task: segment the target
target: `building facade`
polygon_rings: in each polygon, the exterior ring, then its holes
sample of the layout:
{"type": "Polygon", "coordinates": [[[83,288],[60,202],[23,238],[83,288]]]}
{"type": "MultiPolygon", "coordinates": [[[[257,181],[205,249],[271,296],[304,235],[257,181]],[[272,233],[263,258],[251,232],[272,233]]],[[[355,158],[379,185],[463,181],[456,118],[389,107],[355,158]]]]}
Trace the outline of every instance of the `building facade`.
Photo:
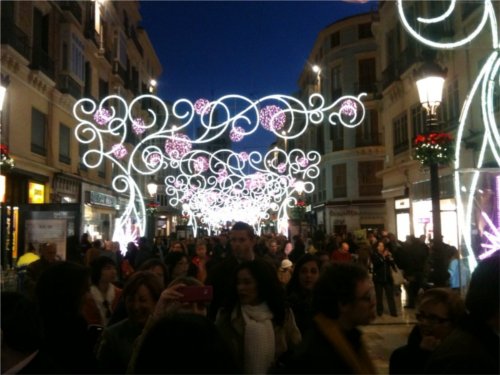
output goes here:
{"type": "Polygon", "coordinates": [[[307,134],[296,144],[305,149],[315,149],[321,154],[320,177],[315,181],[316,189],[309,199],[310,211],[308,216],[313,230],[318,229],[329,234],[341,234],[360,229],[382,229],[385,225],[385,203],[381,197],[382,180],[377,174],[383,169],[385,153],[383,144],[384,130],[379,121],[381,97],[377,77],[378,66],[376,41],[372,32],[372,24],[378,13],[367,13],[340,20],[324,28],[319,34],[310,54],[309,62],[304,68],[299,80],[302,98],[304,102],[311,94],[317,92],[322,94],[327,103],[332,103],[344,95],[358,96],[361,92],[368,94],[362,99],[366,110],[366,116],[363,124],[353,129],[326,124],[316,127],[310,127],[307,134]]]}
{"type": "MultiPolygon", "coordinates": [[[[387,219],[387,229],[397,234],[400,241],[410,234],[432,238],[433,230],[429,170],[416,161],[414,140],[416,136],[427,132],[425,114],[420,103],[417,90],[415,72],[422,64],[422,52],[425,46],[412,37],[403,27],[398,15],[395,1],[381,1],[379,8],[380,19],[373,26],[378,47],[378,74],[381,78],[382,94],[380,121],[385,130],[384,139],[386,154],[382,171],[378,175],[384,180],[382,193],[386,203],[387,219]]],[[[467,117],[462,108],[492,49],[491,32],[487,26],[474,40],[459,48],[444,50],[434,50],[435,61],[448,69],[443,95],[443,101],[438,110],[439,120],[434,130],[449,133],[455,139],[461,136],[458,164],[451,164],[439,168],[441,221],[444,242],[458,247],[461,243],[460,221],[464,220],[466,231],[471,231],[477,250],[481,247],[479,243],[487,224],[482,217],[486,213],[498,227],[498,199],[500,172],[493,152],[480,153],[485,132],[484,124],[485,120],[480,94],[474,96],[467,117]],[[466,218],[467,212],[460,213],[457,206],[469,198],[468,191],[476,173],[477,189],[469,206],[474,207],[471,220],[466,218]],[[454,167],[459,172],[459,188],[464,192],[463,197],[457,197],[454,176],[454,167]],[[477,168],[479,158],[484,158],[481,168],[477,168]],[[461,113],[465,120],[461,129],[460,123],[461,113]]],[[[480,23],[485,3],[469,1],[457,2],[455,10],[449,18],[436,24],[430,24],[420,30],[427,38],[443,43],[462,39],[480,23]]],[[[409,19],[419,16],[431,18],[444,13],[445,2],[426,1],[405,2],[405,11],[409,19]]],[[[497,89],[494,95],[492,119],[498,126],[500,115],[500,96],[497,89]]]]}
{"type": "MultiPolygon", "coordinates": [[[[81,157],[88,148],[84,143],[78,143],[74,135],[76,121],[73,116],[73,106],[82,97],[90,98],[98,102],[108,95],[118,94],[128,101],[140,94],[155,91],[150,81],[158,78],[163,70],[146,31],[142,28],[138,1],[115,2],[99,0],[95,1],[1,1],[1,66],[2,84],[8,84],[1,114],[1,143],[8,148],[9,158],[14,159],[14,169],[2,163],[2,266],[6,265],[23,252],[30,242],[34,244],[62,235],[45,229],[64,227],[61,233],[75,241],[82,232],[89,232],[93,238],[111,239],[115,219],[119,215],[126,197],[118,195],[110,186],[116,171],[109,161],[91,169],[83,163],[81,157]],[[67,209],[69,204],[76,210],[68,216],[76,219],[70,220],[60,212],[73,212],[67,209]],[[44,213],[33,214],[36,210],[44,213]]],[[[61,243],[60,256],[70,258],[69,243],[61,243]]],[[[134,143],[133,136],[128,142],[134,143]]]]}

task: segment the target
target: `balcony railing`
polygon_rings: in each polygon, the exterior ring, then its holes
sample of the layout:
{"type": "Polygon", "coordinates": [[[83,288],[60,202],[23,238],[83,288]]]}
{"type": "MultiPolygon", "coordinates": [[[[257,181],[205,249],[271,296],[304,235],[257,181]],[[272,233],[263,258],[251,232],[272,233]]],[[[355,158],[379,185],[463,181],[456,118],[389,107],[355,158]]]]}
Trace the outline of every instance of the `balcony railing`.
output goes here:
{"type": "Polygon", "coordinates": [[[82,88],[80,84],[76,81],[68,74],[60,74],[58,78],[58,87],[61,92],[61,93],[68,94],[72,95],[77,100],[81,98],[82,96],[82,88]]]}
{"type": "Polygon", "coordinates": [[[60,1],[59,4],[62,10],[70,12],[81,25],[82,22],[82,11],[81,7],[77,1],[60,1]]]}
{"type": "Polygon", "coordinates": [[[40,48],[33,48],[32,53],[32,57],[30,67],[35,70],[40,70],[44,73],[50,78],[54,79],[55,75],[54,61],[50,57],[47,53],[40,48]]]}
{"type": "Polygon", "coordinates": [[[29,37],[19,28],[15,24],[11,18],[1,17],[1,44],[7,44],[11,46],[24,57],[29,60],[31,51],[29,43],[29,37]]]}

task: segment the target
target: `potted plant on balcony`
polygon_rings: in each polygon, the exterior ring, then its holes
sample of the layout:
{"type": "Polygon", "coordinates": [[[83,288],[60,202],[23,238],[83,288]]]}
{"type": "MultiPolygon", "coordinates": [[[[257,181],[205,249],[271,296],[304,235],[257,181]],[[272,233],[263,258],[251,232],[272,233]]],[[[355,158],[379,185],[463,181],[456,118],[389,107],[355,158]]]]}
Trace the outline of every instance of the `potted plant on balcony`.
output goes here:
{"type": "Polygon", "coordinates": [[[441,165],[447,165],[454,160],[454,150],[453,139],[450,134],[442,132],[430,132],[426,134],[417,136],[414,141],[416,159],[424,166],[429,166],[434,163],[441,165]]]}

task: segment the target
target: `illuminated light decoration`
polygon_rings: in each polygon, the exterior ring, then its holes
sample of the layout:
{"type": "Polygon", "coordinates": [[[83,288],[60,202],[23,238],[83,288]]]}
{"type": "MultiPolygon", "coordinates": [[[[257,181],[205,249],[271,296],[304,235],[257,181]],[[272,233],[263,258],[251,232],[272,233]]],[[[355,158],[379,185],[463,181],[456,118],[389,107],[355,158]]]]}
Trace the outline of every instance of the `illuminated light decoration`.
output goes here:
{"type": "Polygon", "coordinates": [[[204,171],[208,170],[208,162],[207,158],[203,156],[199,156],[194,161],[193,169],[198,173],[206,172],[204,171]]]}
{"type": "Polygon", "coordinates": [[[143,119],[141,118],[137,118],[132,121],[132,128],[135,134],[139,135],[145,132],[146,131],[146,127],[143,119]]]}
{"type": "Polygon", "coordinates": [[[213,229],[225,217],[244,218],[260,231],[260,221],[269,218],[270,212],[282,225],[282,234],[288,234],[284,226],[288,219],[287,210],[295,206],[293,180],[305,180],[305,195],[314,191],[313,181],[319,174],[320,155],[315,151],[273,149],[264,154],[257,151],[235,153],[231,150],[222,149],[211,153],[203,150],[201,146],[225,136],[236,123],[244,125],[245,137],[253,136],[261,126],[260,109],[268,105],[277,105],[286,116],[285,131],[278,131],[274,124],[270,130],[278,137],[287,141],[302,136],[311,124],[340,125],[352,128],[364,123],[365,110],[361,100],[365,94],[340,98],[328,105],[320,94],[313,94],[305,105],[295,97],[284,95],[271,95],[252,100],[240,95],[226,95],[210,103],[210,111],[216,111],[221,116],[205,116],[206,110],[197,115],[194,104],[186,99],[180,99],[168,106],[157,96],[144,94],[128,102],[116,95],[107,96],[99,104],[88,98],[81,99],[74,105],[73,112],[76,121],[75,136],[80,143],[86,144],[88,149],[82,156],[82,163],[93,170],[104,162],[111,162],[115,166],[116,174],[111,182],[113,190],[129,199],[116,223],[116,234],[120,239],[145,235],[147,222],[146,204],[149,199],[144,191],[146,177],[153,176],[161,181],[172,207],[183,207],[183,212],[196,234],[198,223],[209,222],[213,229]],[[130,132],[134,133],[133,122],[140,115],[145,123],[146,130],[125,158],[119,160],[108,145],[125,144],[130,132]],[[347,99],[355,100],[358,108],[356,116],[347,118],[340,111],[341,102],[347,99]],[[105,127],[92,120],[96,110],[106,106],[112,115],[105,127]],[[207,158],[208,168],[204,173],[198,173],[194,166],[199,157],[207,158]],[[280,173],[277,166],[278,160],[286,165],[285,171],[280,173]],[[192,140],[184,134],[197,134],[192,140]],[[233,212],[240,216],[229,216],[233,212]]]}
{"type": "Polygon", "coordinates": [[[285,112],[278,106],[274,105],[270,105],[265,107],[260,110],[260,120],[262,127],[268,130],[272,130],[276,131],[281,130],[284,126],[286,121],[286,117],[285,112]]]}
{"type": "Polygon", "coordinates": [[[284,173],[286,171],[286,167],[287,167],[285,163],[279,163],[277,167],[278,172],[280,173],[284,173]]]}
{"type": "Polygon", "coordinates": [[[244,129],[241,127],[237,126],[230,131],[230,137],[231,141],[236,142],[240,142],[244,137],[244,129]]]}
{"type": "MultiPolygon", "coordinates": [[[[400,18],[407,31],[416,39],[428,46],[438,49],[448,50],[467,45],[482,32],[486,25],[489,25],[491,36],[491,53],[483,59],[484,62],[464,102],[459,120],[455,146],[454,182],[459,228],[464,245],[468,253],[467,258],[471,272],[478,263],[474,256],[472,236],[472,222],[474,203],[474,198],[487,151],[492,157],[500,168],[500,130],[495,118],[494,103],[494,95],[500,82],[500,55],[499,32],[495,10],[492,0],[482,0],[482,13],[476,25],[471,25],[470,32],[461,39],[449,42],[439,42],[431,40],[417,30],[427,30],[419,25],[413,28],[406,17],[405,6],[403,0],[397,0],[397,7],[400,18]],[[462,168],[460,157],[463,152],[462,146],[466,124],[471,122],[469,116],[475,100],[479,100],[477,107],[480,107],[483,122],[484,134],[474,168],[470,169],[462,168]],[[461,191],[466,195],[464,199],[461,195],[461,191]],[[471,177],[467,178],[469,172],[471,177]]],[[[451,0],[448,7],[442,15],[432,18],[416,18],[417,22],[424,24],[443,22],[456,10],[456,0],[451,0]]],[[[480,47],[486,48],[485,44],[480,47]]]]}
{"type": "Polygon", "coordinates": [[[492,232],[484,230],[483,233],[484,237],[489,240],[489,243],[482,243],[481,246],[486,250],[477,257],[481,260],[490,256],[494,253],[500,250],[500,228],[497,228],[489,217],[485,212],[481,212],[482,215],[489,227],[492,232]]]}
{"type": "Polygon", "coordinates": [[[204,115],[210,113],[211,109],[211,106],[209,100],[201,98],[194,103],[194,106],[196,114],[200,115],[204,115]]]}
{"type": "Polygon", "coordinates": [[[352,100],[349,99],[342,102],[340,112],[345,115],[351,117],[355,117],[357,112],[357,103],[352,100]]]}
{"type": "Polygon", "coordinates": [[[94,114],[93,119],[94,117],[94,120],[98,125],[103,126],[107,124],[112,118],[110,111],[105,108],[99,108],[94,114]]]}
{"type": "Polygon", "coordinates": [[[112,151],[114,155],[117,159],[121,159],[127,156],[128,152],[126,148],[121,144],[116,144],[112,146],[112,151]]]}
{"type": "Polygon", "coordinates": [[[147,162],[148,166],[155,167],[160,163],[162,159],[162,155],[161,154],[157,152],[152,152],[147,158],[147,162]]]}
{"type": "Polygon", "coordinates": [[[308,160],[305,158],[300,158],[298,161],[299,166],[301,166],[303,168],[307,167],[308,163],[308,160]]]}
{"type": "Polygon", "coordinates": [[[175,159],[179,159],[181,158],[192,149],[192,144],[190,139],[187,135],[183,134],[177,134],[172,138],[165,140],[165,152],[171,157],[175,159]]]}

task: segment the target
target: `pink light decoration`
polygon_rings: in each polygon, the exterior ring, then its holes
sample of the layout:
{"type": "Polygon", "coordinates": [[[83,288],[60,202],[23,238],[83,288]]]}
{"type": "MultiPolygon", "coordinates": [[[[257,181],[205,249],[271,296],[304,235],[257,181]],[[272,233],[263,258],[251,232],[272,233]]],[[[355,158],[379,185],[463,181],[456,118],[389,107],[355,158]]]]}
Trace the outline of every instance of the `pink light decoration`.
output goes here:
{"type": "Polygon", "coordinates": [[[145,124],[142,118],[137,118],[132,121],[132,127],[135,134],[139,135],[145,132],[146,129],[145,124]]]}
{"type": "Polygon", "coordinates": [[[217,175],[218,173],[217,181],[220,182],[224,181],[227,178],[228,174],[227,170],[223,168],[222,168],[218,170],[217,175]]]}
{"type": "Polygon", "coordinates": [[[308,166],[309,162],[307,158],[303,157],[302,157],[298,159],[298,163],[300,167],[304,168],[308,166]]]}
{"type": "Polygon", "coordinates": [[[279,165],[278,163],[277,169],[279,173],[284,173],[286,170],[286,164],[284,163],[280,163],[279,165]]]}
{"type": "Polygon", "coordinates": [[[242,127],[236,126],[238,127],[234,127],[230,132],[230,137],[231,141],[236,142],[240,142],[244,137],[244,130],[242,127]]]}
{"type": "Polygon", "coordinates": [[[147,159],[147,163],[153,167],[155,167],[161,160],[162,156],[160,153],[154,152],[149,155],[147,159]]]}
{"type": "Polygon", "coordinates": [[[201,157],[197,157],[194,161],[193,167],[194,169],[197,173],[201,173],[209,169],[209,165],[208,161],[206,157],[200,156],[201,157]]]}
{"type": "Polygon", "coordinates": [[[180,159],[186,154],[192,150],[192,144],[190,139],[187,135],[183,134],[175,135],[173,139],[167,139],[165,142],[165,151],[171,158],[176,159],[180,159]]]}
{"type": "Polygon", "coordinates": [[[115,156],[117,159],[121,159],[125,157],[128,153],[127,149],[121,144],[116,144],[112,146],[112,151],[115,156]]]}
{"type": "Polygon", "coordinates": [[[347,116],[354,117],[356,116],[357,110],[357,105],[353,100],[349,99],[348,99],[344,101],[343,100],[340,110],[341,113],[347,116]]]}
{"type": "Polygon", "coordinates": [[[249,154],[246,152],[241,152],[238,154],[240,159],[243,161],[247,161],[249,158],[249,154]]]}
{"type": "Polygon", "coordinates": [[[194,104],[195,112],[199,115],[204,115],[210,113],[211,109],[211,107],[210,103],[207,99],[199,98],[194,104]]]}
{"type": "Polygon", "coordinates": [[[93,118],[96,123],[101,126],[105,125],[110,121],[112,117],[110,111],[105,108],[100,108],[94,113],[93,118]]]}
{"type": "Polygon", "coordinates": [[[263,127],[267,130],[272,131],[272,130],[276,131],[280,130],[284,127],[286,120],[286,116],[282,109],[275,105],[268,105],[260,110],[259,114],[260,116],[260,122],[263,127]]]}

